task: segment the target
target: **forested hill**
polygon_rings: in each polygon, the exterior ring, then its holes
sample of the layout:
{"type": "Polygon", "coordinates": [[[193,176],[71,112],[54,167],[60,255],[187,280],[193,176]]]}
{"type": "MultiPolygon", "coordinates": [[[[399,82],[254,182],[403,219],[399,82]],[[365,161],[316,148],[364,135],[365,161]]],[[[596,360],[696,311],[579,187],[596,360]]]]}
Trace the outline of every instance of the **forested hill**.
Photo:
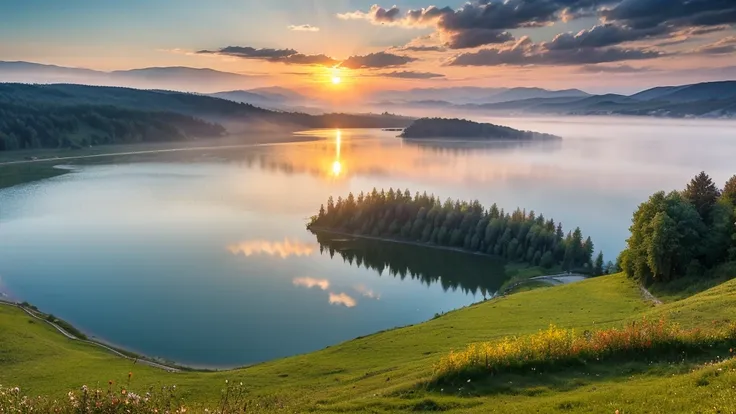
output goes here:
{"type": "Polygon", "coordinates": [[[423,118],[415,121],[408,127],[403,132],[399,137],[406,138],[453,138],[476,139],[499,140],[538,140],[559,139],[559,137],[553,135],[528,131],[517,130],[512,128],[488,123],[479,123],[471,121],[459,119],[433,118],[423,118]]]}
{"type": "Polygon", "coordinates": [[[446,200],[443,204],[437,196],[417,193],[413,196],[409,190],[403,191],[390,189],[386,192],[374,189],[371,193],[355,195],[351,193],[344,200],[341,196],[335,201],[331,196],[326,205],[321,207],[318,214],[312,217],[307,226],[313,232],[327,231],[398,240],[414,243],[448,247],[498,256],[513,262],[521,262],[549,268],[560,266],[567,270],[576,270],[596,274],[603,274],[603,257],[600,253],[593,262],[594,245],[590,238],[584,239],[580,228],[565,234],[561,224],[536,213],[518,209],[508,214],[494,204],[487,209],[477,201],[469,202],[446,200]]]}
{"type": "Polygon", "coordinates": [[[337,114],[313,115],[272,111],[241,103],[205,96],[178,92],[65,84],[43,85],[0,83],[0,150],[24,149],[47,147],[55,148],[107,144],[158,141],[172,141],[196,138],[205,138],[246,131],[283,131],[314,128],[358,128],[405,127],[412,119],[386,114],[337,114]]]}

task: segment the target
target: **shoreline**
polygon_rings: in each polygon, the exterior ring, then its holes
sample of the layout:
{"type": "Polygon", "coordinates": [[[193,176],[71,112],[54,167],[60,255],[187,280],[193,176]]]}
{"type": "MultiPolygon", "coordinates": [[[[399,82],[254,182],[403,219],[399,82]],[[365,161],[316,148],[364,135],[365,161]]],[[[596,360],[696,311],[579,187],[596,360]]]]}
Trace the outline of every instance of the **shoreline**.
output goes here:
{"type": "Polygon", "coordinates": [[[63,162],[68,161],[139,155],[160,154],[183,152],[190,152],[212,150],[222,150],[267,147],[305,143],[323,140],[322,136],[309,136],[293,133],[284,139],[240,144],[231,144],[196,146],[178,146],[167,148],[132,150],[126,151],[118,150],[126,147],[132,149],[139,144],[132,144],[108,145],[103,147],[103,151],[108,150],[110,152],[94,153],[81,153],[77,155],[66,156],[52,155],[54,149],[40,149],[36,152],[22,151],[19,156],[25,155],[33,159],[20,159],[0,161],[0,190],[23,184],[39,181],[60,176],[73,172],[74,168],[63,168],[71,165],[63,162]],[[46,169],[45,173],[38,175],[34,175],[18,180],[12,180],[8,183],[2,183],[2,167],[16,168],[31,167],[38,164],[39,170],[46,169]],[[40,156],[49,155],[43,159],[28,155],[36,153],[40,156]],[[57,165],[47,165],[51,162],[62,162],[57,165]]]}
{"type": "Polygon", "coordinates": [[[49,325],[68,339],[95,346],[111,353],[117,356],[128,360],[172,373],[191,372],[209,372],[206,370],[180,365],[176,363],[170,364],[156,361],[152,358],[129,351],[122,348],[114,347],[98,341],[89,339],[83,339],[75,336],[57,324],[42,317],[48,314],[31,309],[19,303],[0,298],[0,304],[17,308],[21,310],[30,317],[43,322],[49,325]]]}

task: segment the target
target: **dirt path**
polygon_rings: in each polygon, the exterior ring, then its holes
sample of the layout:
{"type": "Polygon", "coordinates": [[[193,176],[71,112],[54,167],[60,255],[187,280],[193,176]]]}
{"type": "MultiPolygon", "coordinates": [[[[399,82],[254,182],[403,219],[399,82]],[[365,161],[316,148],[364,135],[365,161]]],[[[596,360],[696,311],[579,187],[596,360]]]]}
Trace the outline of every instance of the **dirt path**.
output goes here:
{"type": "Polygon", "coordinates": [[[33,312],[16,303],[0,299],[0,304],[17,307],[33,318],[46,323],[53,327],[67,338],[73,340],[99,347],[104,349],[118,356],[138,363],[167,371],[173,373],[182,371],[180,369],[145,359],[134,358],[124,354],[115,349],[98,342],[78,338],[65,330],[56,324],[40,317],[33,312]]]}
{"type": "Polygon", "coordinates": [[[640,285],[640,289],[643,296],[645,300],[652,302],[655,306],[658,306],[663,304],[663,302],[657,298],[643,286],[640,285]]]}

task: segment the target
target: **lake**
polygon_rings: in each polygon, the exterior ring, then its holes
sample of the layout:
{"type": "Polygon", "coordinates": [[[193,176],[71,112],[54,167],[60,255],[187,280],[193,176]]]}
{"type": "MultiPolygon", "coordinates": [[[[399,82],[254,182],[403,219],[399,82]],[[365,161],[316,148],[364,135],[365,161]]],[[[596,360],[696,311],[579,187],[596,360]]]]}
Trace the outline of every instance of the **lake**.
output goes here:
{"type": "Polygon", "coordinates": [[[735,172],[736,122],[629,118],[488,119],[476,119],[563,136],[563,141],[516,144],[492,143],[404,142],[393,133],[375,130],[312,131],[300,135],[313,141],[242,148],[210,149],[96,160],[94,165],[75,164],[73,173],[0,191],[0,290],[68,321],[98,339],[148,355],[198,367],[225,368],[308,352],[380,330],[421,322],[441,313],[491,297],[508,278],[502,263],[492,258],[393,244],[316,236],[304,229],[306,221],[328,197],[392,187],[434,193],[444,198],[477,199],[488,206],[494,202],[507,210],[522,207],[563,222],[566,230],[579,226],[612,261],[624,246],[634,209],[654,191],[680,189],[694,175],[704,169],[721,185],[735,172]]]}

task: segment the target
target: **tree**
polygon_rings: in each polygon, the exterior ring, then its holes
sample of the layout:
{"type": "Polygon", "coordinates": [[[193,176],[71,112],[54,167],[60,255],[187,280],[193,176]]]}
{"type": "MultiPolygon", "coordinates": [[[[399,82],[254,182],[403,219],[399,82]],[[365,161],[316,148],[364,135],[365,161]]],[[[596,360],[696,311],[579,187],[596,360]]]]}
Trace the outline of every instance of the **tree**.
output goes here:
{"type": "Polygon", "coordinates": [[[704,221],[708,222],[711,211],[720,195],[720,192],[710,177],[705,172],[701,172],[690,181],[683,193],[685,199],[692,203],[704,221]]]}
{"type": "Polygon", "coordinates": [[[593,268],[593,273],[595,276],[599,276],[604,274],[604,261],[603,254],[604,253],[600,252],[599,253],[595,260],[593,268]]]}
{"type": "Polygon", "coordinates": [[[730,205],[736,206],[736,174],[727,181],[725,185],[722,193],[722,197],[727,200],[732,204],[730,205]]]}

